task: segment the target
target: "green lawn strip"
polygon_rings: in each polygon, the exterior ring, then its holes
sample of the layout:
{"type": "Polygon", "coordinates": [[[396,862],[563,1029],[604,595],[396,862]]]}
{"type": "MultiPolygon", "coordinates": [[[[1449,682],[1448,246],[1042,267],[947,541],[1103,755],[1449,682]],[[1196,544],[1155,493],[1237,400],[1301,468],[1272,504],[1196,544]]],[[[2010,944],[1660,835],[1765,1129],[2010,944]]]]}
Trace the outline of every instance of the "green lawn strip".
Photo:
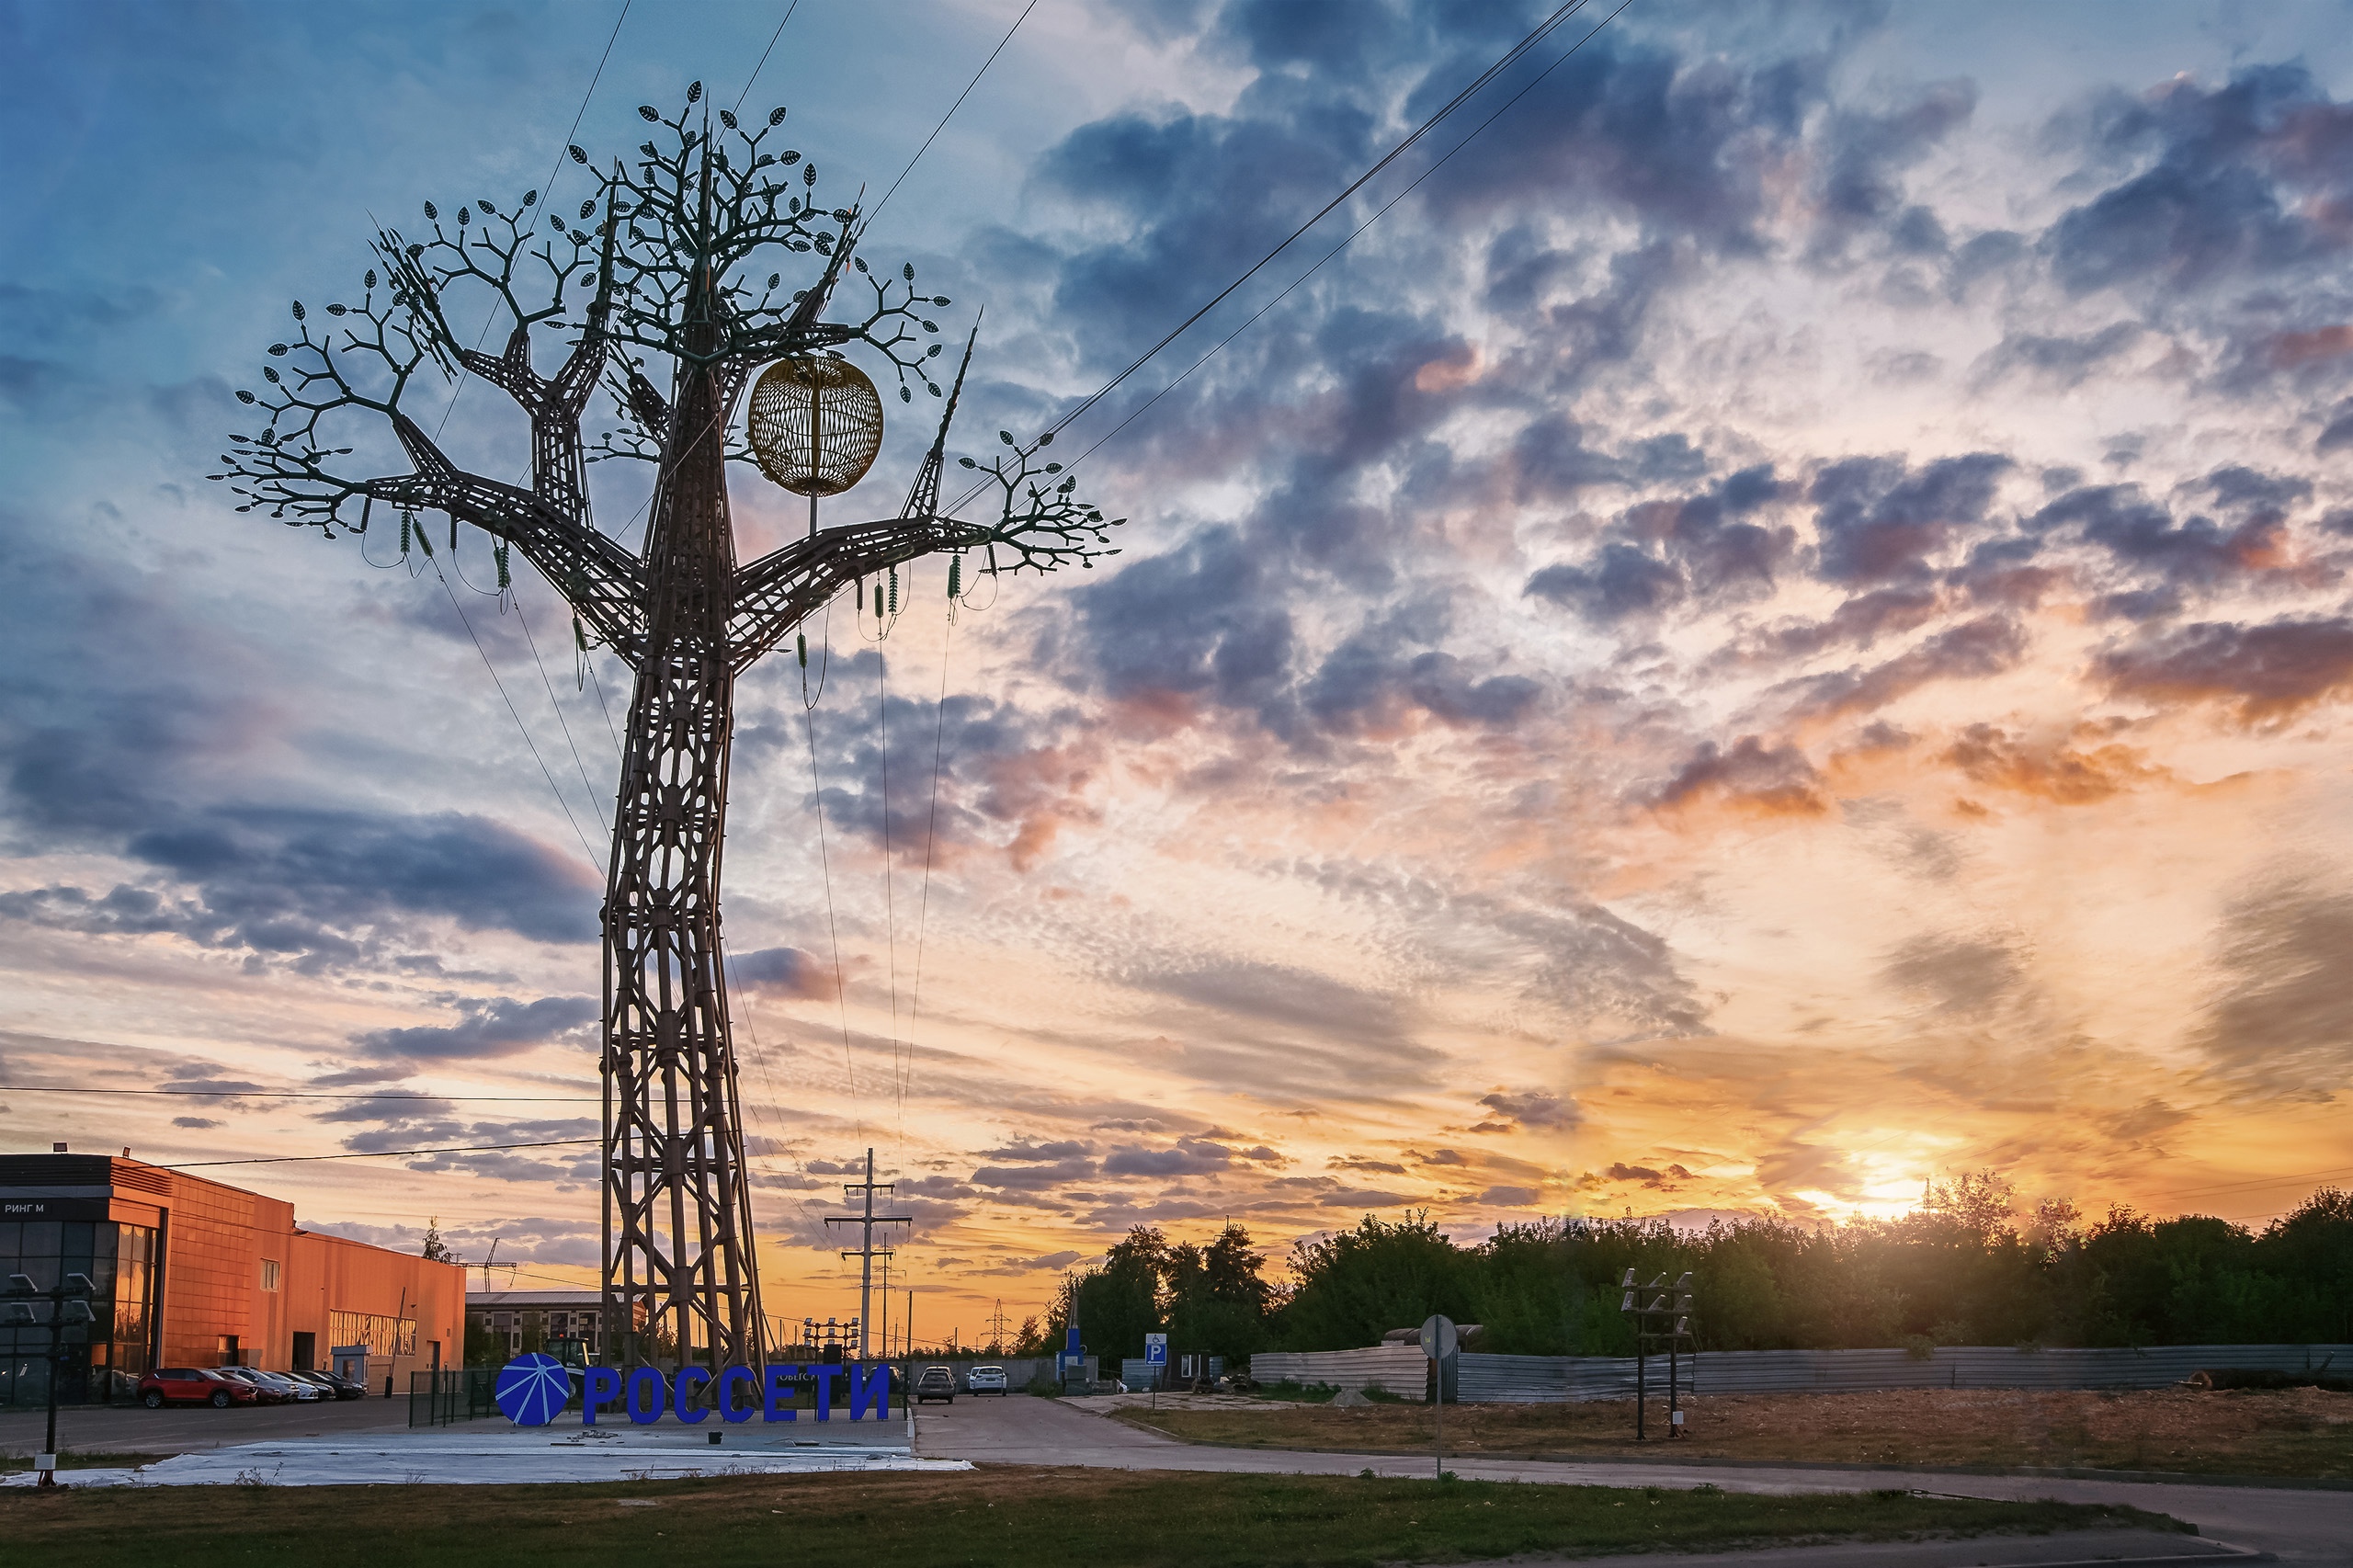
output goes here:
{"type": "Polygon", "coordinates": [[[338,1541],[364,1542],[370,1568],[505,1568],[602,1560],[771,1565],[780,1561],[855,1561],[864,1568],[1128,1566],[1179,1568],[1439,1562],[1535,1552],[1584,1553],[2130,1528],[2183,1529],[2177,1522],[2130,1508],[1916,1496],[1900,1492],[1793,1496],[1485,1483],[1131,1472],[992,1466],[970,1472],[737,1478],[593,1485],[288,1488],[244,1486],[0,1493],[0,1535],[14,1560],[59,1568],[160,1561],[179,1568],[318,1560],[324,1521],[338,1541]]]}
{"type": "MultiPolygon", "coordinates": [[[[174,1456],[165,1453],[97,1450],[78,1451],[68,1449],[58,1455],[58,1470],[136,1468],[174,1456]]],[[[30,1454],[0,1454],[0,1473],[29,1471],[34,1467],[30,1454]]]]}

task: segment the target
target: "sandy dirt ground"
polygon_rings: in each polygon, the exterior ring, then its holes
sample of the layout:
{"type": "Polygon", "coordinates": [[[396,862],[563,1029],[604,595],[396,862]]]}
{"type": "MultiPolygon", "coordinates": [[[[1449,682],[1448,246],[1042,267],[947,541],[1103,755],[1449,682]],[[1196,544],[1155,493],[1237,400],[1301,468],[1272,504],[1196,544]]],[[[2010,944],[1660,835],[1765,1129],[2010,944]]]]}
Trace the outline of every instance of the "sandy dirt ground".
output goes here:
{"type": "MultiPolygon", "coordinates": [[[[1652,1406],[1649,1443],[1636,1444],[1631,1401],[1573,1404],[1449,1406],[1444,1415],[1448,1449],[1466,1454],[1578,1458],[1645,1455],[1772,1462],[2075,1468],[2353,1481],[2353,1395],[2315,1390],[2214,1392],[2177,1389],[2124,1392],[1918,1390],[1864,1394],[1724,1395],[1685,1401],[1687,1439],[1669,1443],[1663,1403],[1652,1406]]],[[[1164,1396],[1156,1412],[1142,1395],[1113,1398],[1120,1417],[1187,1440],[1252,1447],[1388,1451],[1427,1450],[1432,1439],[1432,1412],[1426,1406],[1379,1403],[1350,1408],[1216,1396],[1164,1396]]]]}

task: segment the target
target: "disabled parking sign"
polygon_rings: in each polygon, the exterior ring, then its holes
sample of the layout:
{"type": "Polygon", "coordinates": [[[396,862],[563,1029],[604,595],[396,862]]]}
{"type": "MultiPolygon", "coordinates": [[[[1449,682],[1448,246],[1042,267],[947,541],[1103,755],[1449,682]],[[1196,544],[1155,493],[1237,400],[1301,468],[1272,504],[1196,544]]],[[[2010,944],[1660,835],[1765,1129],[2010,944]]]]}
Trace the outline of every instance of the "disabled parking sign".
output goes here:
{"type": "Polygon", "coordinates": [[[1164,1366],[1167,1363],[1168,1335],[1164,1333],[1148,1333],[1145,1336],[1145,1360],[1148,1365],[1164,1366]]]}

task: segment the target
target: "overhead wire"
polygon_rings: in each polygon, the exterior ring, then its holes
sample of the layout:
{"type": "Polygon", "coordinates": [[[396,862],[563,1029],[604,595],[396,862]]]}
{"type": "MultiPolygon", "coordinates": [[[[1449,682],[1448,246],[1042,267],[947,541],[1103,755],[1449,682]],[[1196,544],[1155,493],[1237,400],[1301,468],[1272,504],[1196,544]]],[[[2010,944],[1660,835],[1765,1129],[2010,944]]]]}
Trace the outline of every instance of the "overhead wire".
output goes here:
{"type": "Polygon", "coordinates": [[[601,1101],[595,1096],[485,1096],[449,1095],[413,1091],[392,1092],[279,1091],[251,1089],[142,1088],[43,1086],[0,1085],[0,1092],[121,1096],[152,1096],[223,1099],[285,1099],[315,1098],[351,1100],[488,1103],[597,1104],[601,1101]]]}
{"type": "Polygon", "coordinates": [[[977,85],[989,67],[1007,45],[1037,4],[1037,0],[1030,0],[982,64],[900,173],[876,204],[873,214],[877,217],[907,176],[944,129],[949,120],[977,85]]]}
{"type": "Polygon", "coordinates": [[[272,1156],[171,1164],[160,1167],[177,1170],[259,1164],[308,1163],[339,1160],[403,1157],[506,1151],[601,1143],[601,1138],[534,1141],[499,1144],[361,1152],[295,1156],[272,1156]]]}
{"type": "MultiPolygon", "coordinates": [[[[1048,427],[1047,435],[1059,435],[1194,325],[1475,95],[1593,0],[1567,0],[1495,62],[1256,262],[1086,399],[1048,427]]],[[[1374,221],[1486,128],[1493,120],[1577,51],[1632,2],[1622,0],[1619,6],[1421,176],[1374,215],[1374,221]]],[[[1298,279],[1183,374],[1180,382],[1259,316],[1370,227],[1370,221],[1350,234],[1298,279]]],[[[952,513],[977,496],[989,482],[983,479],[971,487],[948,509],[952,513]]],[[[1110,437],[1107,435],[1081,457],[1089,456],[1110,437]]],[[[1170,390],[1165,387],[1145,407],[1170,390]]],[[[1133,414],[1111,433],[1133,421],[1133,414]]]]}
{"type": "Polygon", "coordinates": [[[604,868],[576,821],[564,796],[537,746],[466,613],[435,560],[434,570],[493,681],[543,775],[559,801],[559,805],[579,841],[593,869],[602,871],[604,868]]]}

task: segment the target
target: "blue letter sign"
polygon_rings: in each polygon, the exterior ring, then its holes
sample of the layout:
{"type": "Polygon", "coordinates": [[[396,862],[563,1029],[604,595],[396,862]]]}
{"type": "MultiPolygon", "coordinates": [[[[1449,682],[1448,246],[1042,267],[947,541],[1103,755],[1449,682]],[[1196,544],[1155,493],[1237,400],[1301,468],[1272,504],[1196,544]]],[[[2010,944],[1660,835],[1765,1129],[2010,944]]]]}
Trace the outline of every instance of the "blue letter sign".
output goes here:
{"type": "MultiPolygon", "coordinates": [[[[815,1420],[831,1421],[836,1409],[836,1377],[845,1379],[848,1420],[889,1418],[894,1370],[888,1363],[802,1366],[770,1362],[762,1372],[743,1365],[725,1366],[715,1377],[707,1368],[685,1366],[671,1380],[656,1368],[641,1365],[626,1372],[607,1366],[581,1369],[582,1425],[597,1426],[599,1412],[620,1403],[633,1425],[658,1425],[666,1411],[683,1424],[699,1424],[708,1419],[714,1403],[723,1420],[734,1425],[759,1415],[767,1423],[796,1421],[801,1385],[813,1385],[815,1420]],[[708,1397],[715,1381],[717,1400],[708,1397]]],[[[553,1358],[535,1353],[512,1359],[498,1374],[494,1392],[500,1410],[518,1426],[548,1426],[568,1404],[573,1393],[573,1371],[553,1358]]]]}

